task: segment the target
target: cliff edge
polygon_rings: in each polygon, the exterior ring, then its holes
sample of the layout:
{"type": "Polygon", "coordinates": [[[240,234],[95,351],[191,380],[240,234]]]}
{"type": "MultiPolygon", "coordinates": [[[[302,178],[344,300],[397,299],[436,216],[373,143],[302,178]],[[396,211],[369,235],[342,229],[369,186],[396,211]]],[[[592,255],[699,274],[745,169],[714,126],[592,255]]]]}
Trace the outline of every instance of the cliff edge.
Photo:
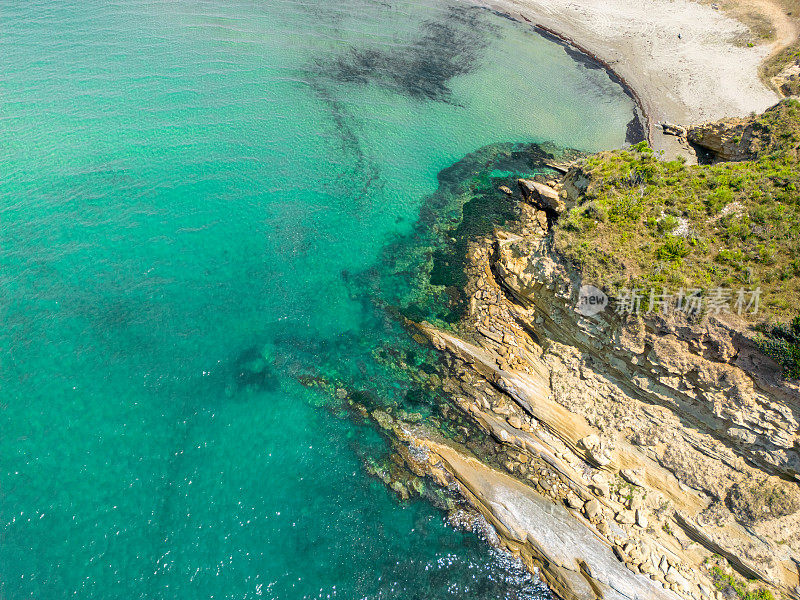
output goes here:
{"type": "Polygon", "coordinates": [[[457,496],[469,512],[493,527],[499,543],[537,570],[558,596],[569,600],[667,598],[768,600],[773,597],[800,598],[800,385],[790,370],[797,342],[786,324],[800,305],[797,262],[797,135],[800,105],[788,100],[747,123],[709,125],[689,134],[715,154],[712,165],[688,167],[677,161],[660,163],[646,146],[589,157],[553,173],[519,181],[519,189],[497,191],[518,198],[521,218],[470,244],[467,260],[466,314],[456,326],[410,323],[415,338],[438,349],[443,367],[435,382],[448,399],[443,415],[457,435],[446,438],[435,428],[381,411],[371,415],[393,438],[399,462],[457,496]],[[725,140],[739,136],[736,152],[727,152],[725,140]]]}

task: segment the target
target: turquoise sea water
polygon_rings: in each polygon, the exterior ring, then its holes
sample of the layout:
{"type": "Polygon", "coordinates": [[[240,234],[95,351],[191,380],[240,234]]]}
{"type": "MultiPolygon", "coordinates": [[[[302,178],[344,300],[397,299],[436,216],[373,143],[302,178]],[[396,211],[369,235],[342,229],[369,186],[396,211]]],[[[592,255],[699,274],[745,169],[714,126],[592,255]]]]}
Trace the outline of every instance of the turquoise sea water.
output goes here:
{"type": "Polygon", "coordinates": [[[178,0],[0,0],[0,598],[370,598],[527,598],[544,593],[512,560],[491,550],[474,534],[450,529],[438,510],[420,501],[400,503],[362,469],[362,459],[384,451],[380,436],[328,409],[328,398],[296,382],[318,362],[336,362],[356,381],[391,394],[398,387],[366,349],[392,343],[397,329],[374,312],[364,274],[382,272],[387,243],[409,238],[423,202],[437,189],[437,173],[484,145],[512,141],[545,141],[589,151],[622,145],[634,104],[604,72],[573,61],[563,48],[502,17],[441,0],[332,1],[178,0]]]}

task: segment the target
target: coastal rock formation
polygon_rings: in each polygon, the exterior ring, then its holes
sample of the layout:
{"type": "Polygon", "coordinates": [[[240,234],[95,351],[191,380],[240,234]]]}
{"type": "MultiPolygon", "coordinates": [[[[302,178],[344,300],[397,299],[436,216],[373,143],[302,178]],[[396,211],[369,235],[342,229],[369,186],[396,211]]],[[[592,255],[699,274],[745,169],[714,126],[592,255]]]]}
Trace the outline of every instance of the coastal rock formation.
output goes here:
{"type": "Polygon", "coordinates": [[[556,214],[559,214],[565,210],[566,206],[564,202],[561,198],[558,191],[547,185],[534,180],[524,179],[519,179],[518,183],[524,199],[540,209],[556,214]]]}
{"type": "Polygon", "coordinates": [[[689,142],[711,152],[714,161],[738,161],[751,160],[756,157],[756,152],[752,123],[747,119],[733,119],[725,121],[707,124],[692,128],[688,132],[688,138],[689,142]]]}
{"type": "Polygon", "coordinates": [[[767,110],[762,117],[754,115],[747,118],[739,118],[727,119],[690,128],[687,133],[688,142],[710,153],[713,162],[743,161],[756,159],[764,150],[781,146],[780,142],[774,138],[775,134],[775,128],[767,127],[762,123],[762,119],[777,115],[781,108],[780,103],[767,110]]]}
{"type": "Polygon", "coordinates": [[[784,97],[796,96],[800,95],[800,59],[797,58],[782,69],[778,74],[771,78],[771,82],[775,88],[779,90],[784,97]]]}
{"type": "Polygon", "coordinates": [[[431,477],[444,487],[457,489],[500,535],[505,546],[520,555],[527,564],[537,567],[547,583],[558,596],[567,600],[591,600],[598,598],[617,600],[648,598],[655,600],[677,600],[678,596],[650,579],[639,576],[621,562],[612,546],[589,527],[576,526],[573,511],[585,504],[575,493],[571,497],[574,501],[567,507],[556,504],[516,478],[483,463],[465,450],[443,440],[423,429],[396,427],[396,434],[407,446],[404,454],[408,463],[418,474],[431,477]]]}
{"type": "MultiPolygon", "coordinates": [[[[415,336],[438,349],[448,368],[441,385],[456,410],[494,444],[488,453],[484,443],[464,447],[436,438],[431,432],[399,422],[393,424],[401,454],[412,469],[455,492],[496,529],[502,544],[538,571],[561,598],[684,598],[721,600],[727,582],[736,581],[786,597],[800,598],[800,389],[797,383],[782,379],[774,363],[758,351],[752,334],[730,314],[690,317],[684,314],[621,315],[610,308],[588,317],[577,310],[581,283],[553,251],[544,196],[564,202],[592,187],[577,167],[548,191],[526,179],[519,186],[534,201],[522,203],[520,220],[469,247],[468,314],[452,332],[424,323],[415,324],[415,336]]],[[[756,139],[757,128],[750,128],[750,140],[756,139]]]]}

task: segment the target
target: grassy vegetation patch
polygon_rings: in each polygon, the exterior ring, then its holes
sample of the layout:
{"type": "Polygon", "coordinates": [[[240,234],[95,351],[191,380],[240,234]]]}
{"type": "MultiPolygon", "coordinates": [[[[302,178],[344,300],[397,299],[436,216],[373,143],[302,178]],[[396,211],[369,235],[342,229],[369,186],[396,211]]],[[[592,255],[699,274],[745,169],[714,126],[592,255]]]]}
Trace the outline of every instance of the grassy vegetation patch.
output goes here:
{"type": "MultiPolygon", "coordinates": [[[[780,74],[788,66],[796,63],[800,58],[800,42],[788,46],[765,61],[760,70],[762,79],[769,85],[773,86],[773,78],[780,74]]],[[[796,95],[800,94],[800,81],[787,81],[782,87],[780,91],[786,95],[796,95]]]]}
{"type": "Polygon", "coordinates": [[[758,340],[759,349],[772,358],[782,366],[786,377],[800,379],[800,316],[796,316],[791,323],[768,326],[762,326],[762,334],[758,340]]]}
{"type": "Polygon", "coordinates": [[[573,208],[560,218],[553,237],[556,249],[581,272],[584,280],[613,293],[623,288],[700,289],[702,295],[723,287],[735,295],[737,290],[761,290],[758,315],[748,315],[755,320],[792,321],[800,304],[800,167],[797,160],[800,143],[800,102],[788,100],[753,120],[753,129],[758,135],[757,158],[751,161],[689,166],[682,161],[660,161],[644,142],[627,150],[600,153],[583,160],[580,166],[590,183],[573,208]]]}
{"type": "Polygon", "coordinates": [[[769,590],[761,589],[753,591],[747,589],[746,584],[738,580],[734,577],[726,573],[718,566],[714,566],[711,570],[712,579],[716,588],[724,593],[729,593],[732,591],[742,600],[775,600],[773,595],[769,590]]]}

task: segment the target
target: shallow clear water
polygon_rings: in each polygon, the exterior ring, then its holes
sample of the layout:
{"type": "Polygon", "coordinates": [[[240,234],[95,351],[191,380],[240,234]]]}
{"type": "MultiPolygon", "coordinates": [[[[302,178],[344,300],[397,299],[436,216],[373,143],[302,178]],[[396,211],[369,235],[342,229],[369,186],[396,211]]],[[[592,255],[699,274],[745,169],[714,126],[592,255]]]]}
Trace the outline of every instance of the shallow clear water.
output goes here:
{"type": "Polygon", "coordinates": [[[495,142],[547,140],[588,151],[622,145],[633,102],[603,72],[573,62],[563,48],[502,17],[441,1],[258,2],[250,0],[0,1],[0,315],[0,598],[522,598],[543,593],[512,561],[488,549],[476,535],[447,528],[439,511],[421,502],[399,503],[362,469],[362,457],[384,451],[380,437],[326,407],[326,397],[297,383],[296,376],[319,360],[331,361],[390,393],[396,383],[375,365],[369,350],[398,334],[374,315],[361,274],[384,269],[385,245],[410,233],[424,200],[437,189],[437,173],[482,146],[495,142]],[[243,369],[261,354],[275,360],[264,377],[243,377],[243,369]]]}

